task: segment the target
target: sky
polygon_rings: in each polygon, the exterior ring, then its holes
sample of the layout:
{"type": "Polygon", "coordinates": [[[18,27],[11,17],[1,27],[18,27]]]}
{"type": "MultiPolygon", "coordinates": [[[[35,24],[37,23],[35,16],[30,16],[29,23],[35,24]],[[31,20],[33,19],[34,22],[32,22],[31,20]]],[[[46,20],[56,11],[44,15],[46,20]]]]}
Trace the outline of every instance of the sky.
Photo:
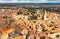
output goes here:
{"type": "Polygon", "coordinates": [[[0,3],[60,3],[60,0],[0,0],[0,3]]]}

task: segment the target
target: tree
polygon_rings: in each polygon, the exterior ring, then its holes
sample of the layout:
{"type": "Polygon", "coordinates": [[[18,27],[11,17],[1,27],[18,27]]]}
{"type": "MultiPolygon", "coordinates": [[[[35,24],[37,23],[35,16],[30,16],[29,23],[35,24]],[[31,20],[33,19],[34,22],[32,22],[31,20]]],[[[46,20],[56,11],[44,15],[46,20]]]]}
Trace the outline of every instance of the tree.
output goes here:
{"type": "Polygon", "coordinates": [[[35,13],[36,9],[35,11],[35,8],[28,8],[28,12],[35,13]]]}

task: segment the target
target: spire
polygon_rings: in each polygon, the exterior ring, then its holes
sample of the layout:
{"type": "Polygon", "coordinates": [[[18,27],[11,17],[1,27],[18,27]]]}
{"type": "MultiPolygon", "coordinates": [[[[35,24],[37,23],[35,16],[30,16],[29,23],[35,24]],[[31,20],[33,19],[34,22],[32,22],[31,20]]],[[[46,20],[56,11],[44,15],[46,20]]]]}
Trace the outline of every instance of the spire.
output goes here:
{"type": "Polygon", "coordinates": [[[46,9],[44,15],[44,20],[47,20],[47,14],[46,9]]]}

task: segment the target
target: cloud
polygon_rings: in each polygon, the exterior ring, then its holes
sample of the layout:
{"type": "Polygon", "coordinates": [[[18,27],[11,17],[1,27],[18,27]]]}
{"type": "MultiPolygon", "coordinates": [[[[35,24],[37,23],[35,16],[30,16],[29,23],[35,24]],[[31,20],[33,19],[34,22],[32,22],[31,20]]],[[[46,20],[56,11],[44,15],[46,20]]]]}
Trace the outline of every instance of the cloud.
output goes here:
{"type": "Polygon", "coordinates": [[[42,3],[47,2],[47,0],[0,0],[0,3],[42,3]]]}
{"type": "Polygon", "coordinates": [[[48,1],[46,0],[21,0],[21,2],[25,2],[34,3],[43,3],[48,1]]]}
{"type": "Polygon", "coordinates": [[[7,0],[9,1],[5,0],[0,0],[0,3],[60,3],[60,0],[7,0]]]}
{"type": "Polygon", "coordinates": [[[48,3],[60,3],[60,0],[48,0],[47,4],[48,3]]]}
{"type": "Polygon", "coordinates": [[[0,0],[0,3],[13,3],[17,1],[18,0],[0,0]]]}
{"type": "Polygon", "coordinates": [[[39,0],[42,2],[47,2],[47,0],[39,0]]]}

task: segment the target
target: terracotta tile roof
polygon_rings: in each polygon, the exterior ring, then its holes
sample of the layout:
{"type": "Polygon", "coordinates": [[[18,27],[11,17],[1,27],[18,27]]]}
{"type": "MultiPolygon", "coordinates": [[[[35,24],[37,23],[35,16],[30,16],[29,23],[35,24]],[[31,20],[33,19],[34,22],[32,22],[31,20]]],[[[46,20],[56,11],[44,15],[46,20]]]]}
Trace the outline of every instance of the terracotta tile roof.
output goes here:
{"type": "Polygon", "coordinates": [[[7,28],[0,27],[0,31],[3,33],[7,33],[7,34],[15,30],[14,29],[14,28],[11,27],[7,28]]]}

